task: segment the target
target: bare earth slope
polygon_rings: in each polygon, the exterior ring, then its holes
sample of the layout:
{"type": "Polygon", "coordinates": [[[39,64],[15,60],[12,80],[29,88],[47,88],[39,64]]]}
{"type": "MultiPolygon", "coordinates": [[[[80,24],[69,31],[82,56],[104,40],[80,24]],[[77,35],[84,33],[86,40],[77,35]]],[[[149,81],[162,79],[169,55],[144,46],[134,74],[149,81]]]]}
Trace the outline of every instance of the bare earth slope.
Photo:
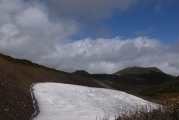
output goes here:
{"type": "MultiPolygon", "coordinates": [[[[38,65],[36,64],[34,68],[33,64],[31,65],[27,65],[21,64],[21,59],[20,62],[16,62],[9,60],[6,59],[6,56],[0,55],[0,120],[29,120],[30,117],[34,112],[30,91],[30,87],[33,83],[40,82],[55,82],[72,84],[81,85],[92,87],[102,87],[93,81],[92,79],[76,75],[63,72],[57,71],[53,69],[48,69],[50,68],[44,69],[41,65],[38,69],[38,65]]],[[[15,61],[18,59],[14,59],[15,61]]]]}

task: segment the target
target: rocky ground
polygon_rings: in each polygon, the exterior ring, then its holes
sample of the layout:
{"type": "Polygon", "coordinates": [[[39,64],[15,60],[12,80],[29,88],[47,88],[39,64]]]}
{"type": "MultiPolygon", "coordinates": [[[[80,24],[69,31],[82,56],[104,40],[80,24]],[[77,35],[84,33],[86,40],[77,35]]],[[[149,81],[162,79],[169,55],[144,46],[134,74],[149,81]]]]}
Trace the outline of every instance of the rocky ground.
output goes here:
{"type": "Polygon", "coordinates": [[[34,112],[30,91],[30,87],[33,83],[42,82],[53,82],[64,83],[81,85],[93,87],[102,87],[102,86],[98,84],[91,79],[89,78],[76,75],[62,72],[58,72],[54,70],[49,70],[43,69],[36,67],[24,65],[10,61],[7,60],[2,57],[0,57],[0,119],[3,120],[29,120],[30,117],[34,112]]]}

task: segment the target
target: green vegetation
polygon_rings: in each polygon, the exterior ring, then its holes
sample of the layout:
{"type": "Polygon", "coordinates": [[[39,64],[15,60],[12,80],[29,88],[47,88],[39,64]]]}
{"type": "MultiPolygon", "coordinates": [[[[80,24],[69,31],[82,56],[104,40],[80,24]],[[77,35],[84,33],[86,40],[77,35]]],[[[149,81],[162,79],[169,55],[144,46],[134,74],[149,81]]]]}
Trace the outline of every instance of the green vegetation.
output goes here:
{"type": "Polygon", "coordinates": [[[115,73],[113,74],[137,74],[150,73],[152,71],[157,72],[161,72],[161,73],[163,72],[159,69],[155,67],[144,68],[140,67],[128,67],[130,68],[126,68],[115,73]]]}
{"type": "Polygon", "coordinates": [[[7,60],[8,61],[10,61],[16,63],[20,63],[24,65],[29,65],[29,66],[33,64],[32,62],[24,59],[17,59],[10,57],[12,56],[4,55],[0,53],[0,57],[1,57],[7,60]]]}
{"type": "Polygon", "coordinates": [[[82,76],[86,76],[94,79],[101,82],[102,83],[107,85],[114,89],[127,92],[131,94],[135,94],[141,90],[143,90],[149,87],[145,85],[148,85],[144,82],[136,79],[136,78],[128,76],[122,76],[110,74],[87,74],[89,75],[84,75],[82,76]]]}
{"type": "Polygon", "coordinates": [[[163,83],[176,77],[173,77],[175,76],[169,75],[163,72],[159,69],[155,67],[144,68],[140,67],[129,67],[131,68],[127,68],[119,71],[114,74],[119,74],[125,76],[129,76],[135,78],[136,78],[142,82],[144,82],[149,85],[154,85],[163,83]]]}
{"type": "Polygon", "coordinates": [[[158,108],[160,109],[153,110],[149,112],[146,112],[145,109],[141,109],[134,111],[128,111],[124,114],[118,117],[116,120],[178,120],[179,116],[179,114],[174,111],[172,112],[171,113],[169,108],[164,108],[166,109],[158,108]],[[126,113],[130,114],[131,115],[126,115],[126,113]]]}
{"type": "MultiPolygon", "coordinates": [[[[148,111],[147,106],[143,106],[142,108],[138,108],[127,110],[125,108],[120,111],[119,110],[120,116],[114,120],[179,120],[179,93],[175,94],[160,94],[160,97],[162,106],[159,106],[158,109],[155,109],[148,111]]],[[[109,120],[108,118],[104,118],[103,120],[109,120]]]]}
{"type": "MultiPolygon", "coordinates": [[[[84,71],[79,71],[73,72],[76,74],[92,78],[97,80],[101,83],[105,84],[113,88],[114,89],[126,92],[130,94],[137,95],[143,91],[151,87],[153,88],[154,87],[158,85],[163,83],[168,82],[172,79],[174,79],[174,76],[173,76],[166,74],[157,68],[153,67],[151,68],[147,68],[134,67],[130,68],[127,68],[123,70],[120,71],[125,72],[125,74],[86,74],[86,72],[84,71]],[[136,69],[136,73],[135,71],[136,69]],[[129,74],[126,74],[127,73],[129,74]]],[[[142,95],[141,93],[140,95],[142,95]]]]}
{"type": "MultiPolygon", "coordinates": [[[[106,85],[110,87],[111,88],[129,93],[130,94],[141,97],[144,99],[148,100],[148,101],[160,103],[160,101],[157,95],[159,94],[157,93],[179,93],[179,77],[175,78],[174,76],[166,74],[157,68],[142,68],[136,67],[134,68],[138,70],[137,74],[132,74],[136,72],[129,73],[131,72],[128,72],[128,74],[88,74],[84,75],[83,73],[83,76],[86,76],[95,79],[101,83],[106,85]]],[[[150,113],[140,113],[144,116],[149,116],[153,114],[161,114],[161,112],[159,111],[153,111],[150,113]]],[[[126,69],[130,71],[132,71],[134,69],[130,70],[130,68],[126,69]]],[[[167,112],[163,114],[168,114],[167,112]]],[[[153,118],[154,120],[156,119],[154,118],[153,118]]]]}
{"type": "Polygon", "coordinates": [[[143,91],[139,92],[140,95],[145,96],[155,96],[160,93],[179,93],[179,79],[178,77],[176,78],[166,82],[159,85],[156,85],[152,86],[149,88],[143,91]]]}
{"type": "Polygon", "coordinates": [[[151,71],[150,73],[146,73],[136,74],[126,74],[122,76],[129,76],[135,78],[139,81],[145,83],[147,85],[155,85],[163,83],[168,81],[169,80],[173,79],[174,77],[170,75],[160,72],[151,71]]]}

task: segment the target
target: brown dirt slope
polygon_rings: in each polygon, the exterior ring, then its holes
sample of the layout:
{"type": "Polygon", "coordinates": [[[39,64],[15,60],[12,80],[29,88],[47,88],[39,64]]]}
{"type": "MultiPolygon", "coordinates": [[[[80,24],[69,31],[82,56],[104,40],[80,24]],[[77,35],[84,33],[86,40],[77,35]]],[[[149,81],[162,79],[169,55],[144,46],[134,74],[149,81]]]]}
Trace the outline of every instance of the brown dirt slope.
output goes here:
{"type": "Polygon", "coordinates": [[[30,87],[33,83],[40,82],[55,82],[73,84],[88,86],[93,87],[102,87],[102,86],[96,83],[91,79],[89,78],[76,75],[58,71],[53,69],[47,68],[43,66],[39,66],[30,62],[26,61],[29,64],[22,64],[20,63],[25,61],[24,60],[16,59],[9,57],[0,54],[0,120],[29,120],[30,116],[33,114],[34,110],[31,97],[30,91],[30,87]]]}

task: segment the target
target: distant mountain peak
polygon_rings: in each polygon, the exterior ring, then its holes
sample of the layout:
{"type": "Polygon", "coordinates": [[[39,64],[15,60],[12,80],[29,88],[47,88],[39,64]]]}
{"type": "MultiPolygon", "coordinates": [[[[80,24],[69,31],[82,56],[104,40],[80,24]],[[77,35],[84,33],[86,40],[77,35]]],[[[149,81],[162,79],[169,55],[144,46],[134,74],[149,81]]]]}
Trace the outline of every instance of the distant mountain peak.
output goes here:
{"type": "Polygon", "coordinates": [[[144,73],[157,72],[162,72],[163,73],[161,70],[156,67],[149,67],[145,68],[143,67],[139,67],[133,66],[135,67],[129,67],[121,70],[113,74],[140,74],[144,73]]]}
{"type": "Polygon", "coordinates": [[[89,73],[87,71],[83,70],[76,70],[76,71],[72,73],[76,74],[85,75],[89,75],[89,73]]]}

